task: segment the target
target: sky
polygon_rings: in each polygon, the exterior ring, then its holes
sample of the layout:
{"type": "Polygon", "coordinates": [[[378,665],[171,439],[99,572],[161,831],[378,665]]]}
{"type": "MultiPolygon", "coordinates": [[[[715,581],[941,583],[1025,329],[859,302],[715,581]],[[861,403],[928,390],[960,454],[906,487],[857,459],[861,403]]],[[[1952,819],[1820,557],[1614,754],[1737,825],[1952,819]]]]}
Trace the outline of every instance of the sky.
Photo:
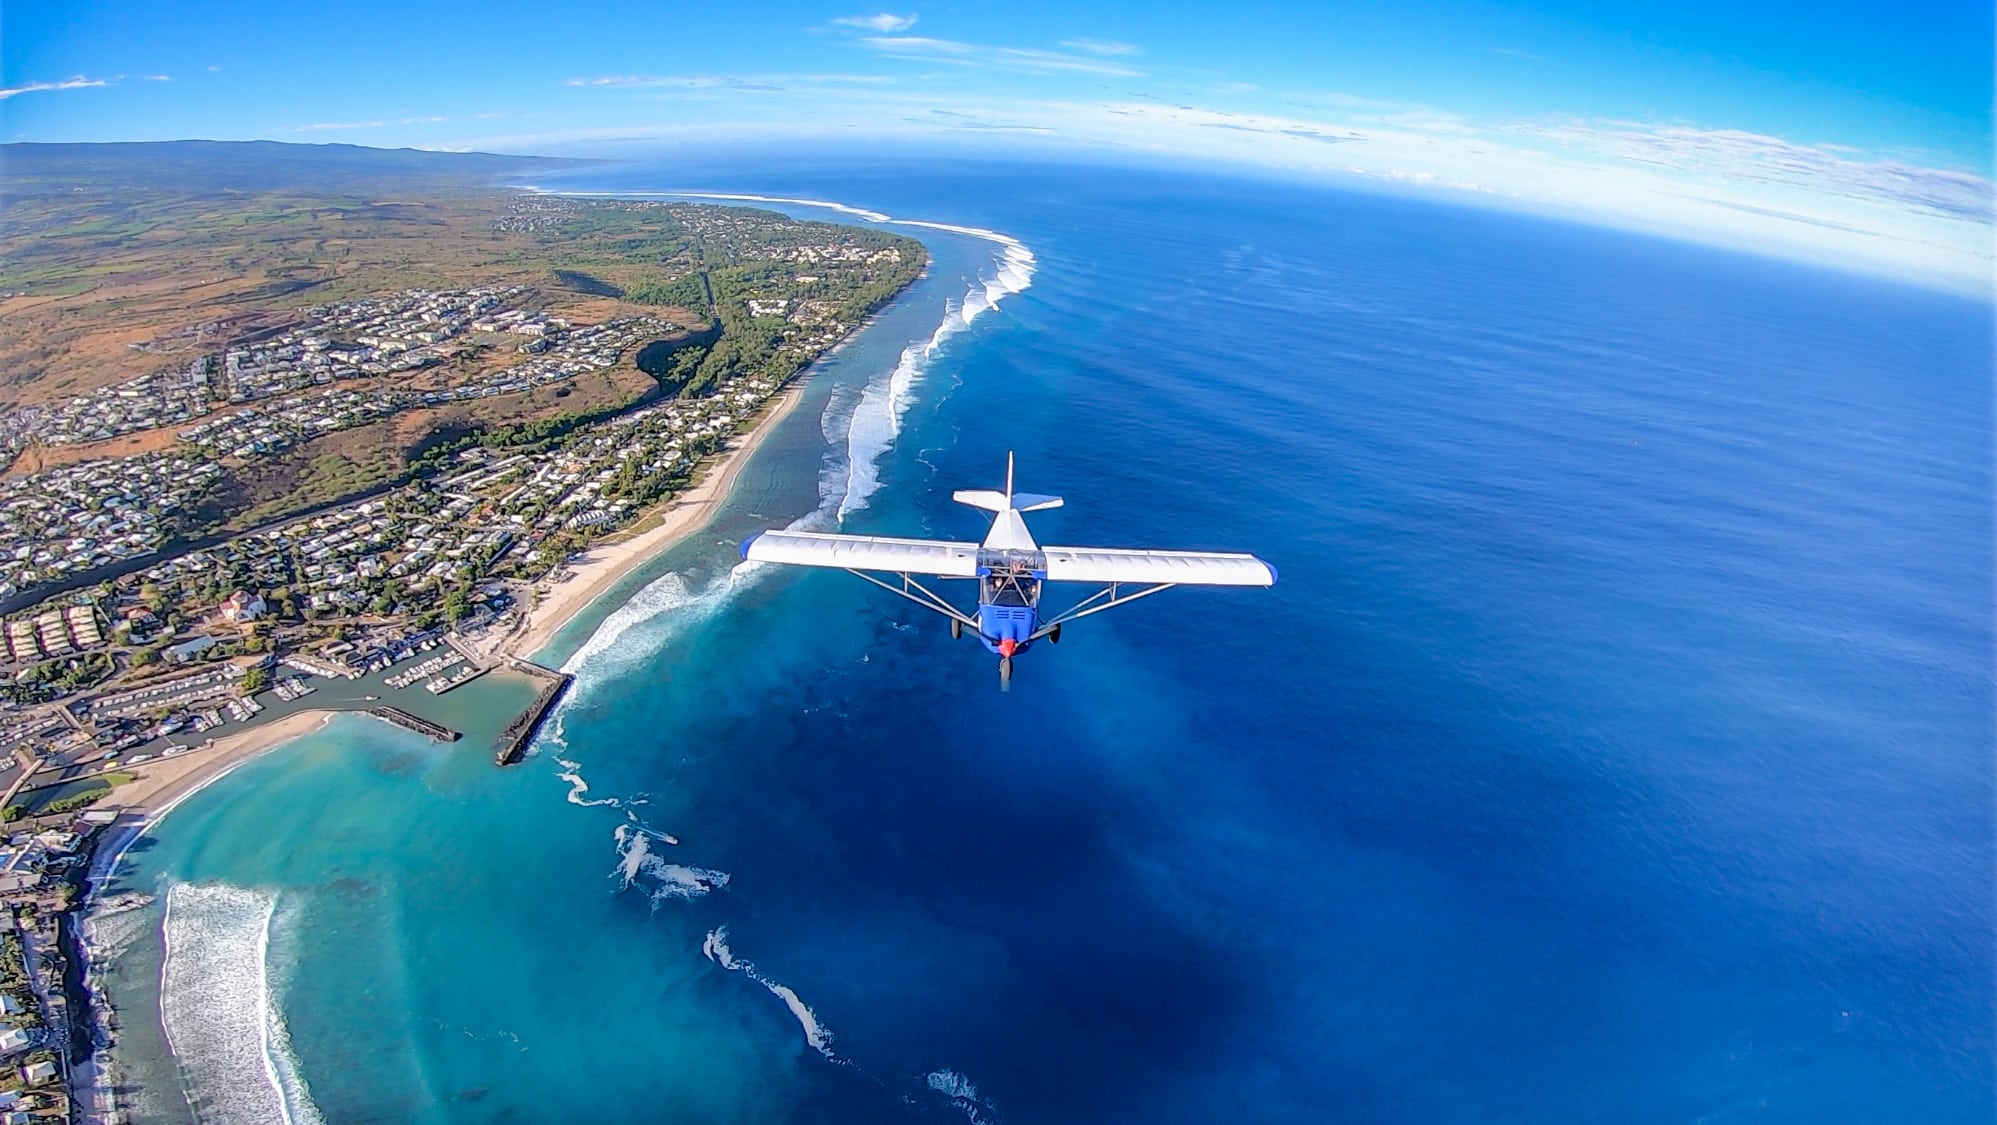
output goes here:
{"type": "Polygon", "coordinates": [[[842,146],[932,144],[938,151],[1129,157],[1374,186],[1528,209],[1860,269],[1983,296],[1992,290],[1993,6],[1986,0],[1903,0],[1899,3],[1573,0],[1528,5],[1450,0],[1174,3],[923,3],[886,9],[824,3],[526,5],[503,0],[471,6],[362,0],[312,7],[161,0],[8,0],[0,13],[0,141],[263,139],[563,155],[638,156],[670,144],[811,140],[842,146]]]}

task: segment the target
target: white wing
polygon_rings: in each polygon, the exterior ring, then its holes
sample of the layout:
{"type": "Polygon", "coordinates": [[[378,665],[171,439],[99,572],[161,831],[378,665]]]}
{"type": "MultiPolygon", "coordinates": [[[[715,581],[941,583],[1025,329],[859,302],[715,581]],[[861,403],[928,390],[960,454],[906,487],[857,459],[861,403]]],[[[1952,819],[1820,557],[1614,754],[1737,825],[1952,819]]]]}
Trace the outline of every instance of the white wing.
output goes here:
{"type": "Polygon", "coordinates": [[[1046,561],[1046,578],[1051,581],[1171,583],[1177,585],[1243,586],[1272,586],[1277,578],[1273,567],[1252,555],[1240,553],[1217,553],[1050,546],[1042,548],[1046,561]]]}
{"type": "Polygon", "coordinates": [[[767,531],[745,540],[741,548],[743,557],[748,560],[830,568],[903,572],[945,577],[976,577],[978,545],[974,543],[803,532],[767,531]]]}

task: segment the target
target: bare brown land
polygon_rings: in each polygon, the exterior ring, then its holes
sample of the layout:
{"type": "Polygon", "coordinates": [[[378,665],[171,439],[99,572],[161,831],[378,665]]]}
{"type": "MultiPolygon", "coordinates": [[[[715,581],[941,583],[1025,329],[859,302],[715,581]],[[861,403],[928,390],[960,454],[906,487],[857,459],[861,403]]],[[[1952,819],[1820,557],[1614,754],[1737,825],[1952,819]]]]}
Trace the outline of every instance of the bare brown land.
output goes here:
{"type": "MultiPolygon", "coordinates": [[[[305,307],[415,288],[460,289],[482,285],[524,285],[533,289],[532,307],[585,324],[642,314],[700,329],[708,314],[622,299],[633,287],[657,286],[696,268],[691,241],[667,213],[614,210],[559,224],[520,213],[522,196],[493,182],[500,169],[526,170],[557,162],[336,150],[345,146],[283,146],[253,155],[243,146],[150,146],[139,162],[109,146],[9,146],[0,207],[0,409],[53,404],[299,326],[305,307]]],[[[228,480],[206,500],[189,532],[237,527],[391,482],[432,442],[471,430],[615,411],[659,390],[627,357],[616,369],[533,390],[403,413],[376,423],[310,440],[245,467],[225,462],[228,480]]],[[[182,424],[82,444],[30,445],[0,467],[0,480],[75,463],[173,450],[182,424]]],[[[467,343],[448,349],[447,364],[341,384],[355,391],[440,390],[520,361],[511,344],[467,343]]]]}
{"type": "Polygon", "coordinates": [[[470,196],[380,205],[271,192],[225,202],[196,198],[71,203],[58,198],[22,201],[0,229],[0,292],[17,293],[0,312],[0,401],[39,405],[148,374],[170,362],[170,346],[157,354],[130,347],[199,325],[217,325],[210,339],[228,339],[282,328],[295,320],[300,307],[416,287],[445,289],[490,284],[532,284],[545,295],[547,311],[588,322],[665,310],[571,289],[555,276],[560,269],[630,285],[684,274],[677,227],[664,217],[626,211],[599,231],[559,240],[541,232],[494,230],[511,202],[507,196],[470,196]],[[619,254],[649,256],[645,262],[605,260],[619,254]]]}

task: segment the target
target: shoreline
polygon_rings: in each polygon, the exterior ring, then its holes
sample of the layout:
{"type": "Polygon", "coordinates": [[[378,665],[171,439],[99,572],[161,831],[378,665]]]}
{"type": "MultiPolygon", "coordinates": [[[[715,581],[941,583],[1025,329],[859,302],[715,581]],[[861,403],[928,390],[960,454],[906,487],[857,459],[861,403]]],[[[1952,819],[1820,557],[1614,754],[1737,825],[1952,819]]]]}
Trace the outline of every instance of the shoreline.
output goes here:
{"type": "Polygon", "coordinates": [[[769,433],[795,409],[804,396],[798,379],[774,395],[752,427],[730,439],[696,484],[641,516],[639,524],[658,518],[658,525],[620,540],[591,545],[584,559],[568,565],[572,576],[538,598],[527,612],[525,625],[501,642],[501,651],[531,662],[566,626],[637,569],[707,525],[732,492],[734,482],[749,459],[769,433]]]}
{"type": "Polygon", "coordinates": [[[70,945],[64,992],[71,997],[72,1051],[80,1034],[89,1044],[82,1057],[72,1064],[68,1089],[74,1119],[84,1121],[116,1121],[117,1100],[106,1071],[103,1046],[113,1035],[113,1009],[101,983],[101,970],[91,938],[91,916],[125,853],[157,823],[183,802],[252,760],[324,728],[339,711],[313,708],[224,736],[209,745],[169,759],[111,791],[96,807],[118,812],[118,821],[104,827],[88,845],[89,859],[75,878],[78,894],[63,928],[70,945]]]}
{"type": "Polygon", "coordinates": [[[93,887],[114,873],[116,864],[128,844],[187,799],[252,759],[324,728],[339,711],[330,709],[307,709],[229,734],[171,758],[132,767],[133,780],[110,790],[93,808],[117,812],[121,818],[108,831],[123,834],[119,840],[107,840],[93,861],[89,875],[93,887]]]}
{"type": "MultiPolygon", "coordinates": [[[[573,576],[542,598],[528,613],[524,626],[500,641],[499,650],[527,661],[565,627],[632,572],[703,527],[728,497],[743,466],[770,431],[793,411],[804,395],[795,381],[772,397],[753,426],[735,436],[711,459],[700,481],[649,511],[638,522],[659,519],[659,525],[617,541],[591,546],[587,558],[570,566],[573,576]]],[[[340,710],[315,707],[235,731],[185,753],[127,768],[134,780],[115,787],[92,807],[121,814],[93,863],[90,878],[94,888],[113,875],[118,858],[130,844],[183,801],[254,758],[323,728],[340,710]]]]}
{"type": "MultiPolygon", "coordinates": [[[[116,817],[90,837],[87,856],[71,875],[77,893],[62,922],[75,945],[68,964],[77,979],[65,982],[65,993],[72,996],[73,1036],[80,1032],[89,1042],[72,1041],[74,1068],[66,1079],[74,1120],[118,1120],[117,1072],[110,1050],[117,1015],[101,979],[107,962],[91,942],[91,918],[115,882],[122,857],[182,803],[254,759],[324,729],[341,709],[312,708],[240,729],[174,756],[127,768],[134,779],[114,788],[95,804],[116,817]]],[[[691,486],[642,513],[631,527],[586,547],[581,558],[563,565],[569,576],[556,584],[538,583],[511,631],[477,645],[486,660],[533,662],[564,631],[639,569],[713,523],[751,457],[804,400],[807,380],[871,329],[911,286],[930,275],[933,263],[926,261],[920,273],[865,315],[850,331],[758,405],[752,420],[699,463],[691,486]]]]}
{"type": "MultiPolygon", "coordinates": [[[[254,759],[323,729],[340,710],[307,709],[226,735],[200,748],[133,768],[134,780],[114,788],[94,807],[119,814],[93,841],[73,911],[81,989],[77,1011],[89,1021],[91,1038],[109,1033],[112,1004],[99,990],[89,936],[89,918],[129,848],[182,803],[254,759]]],[[[641,516],[640,523],[657,518],[658,525],[618,541],[592,546],[589,558],[571,566],[572,576],[529,609],[523,626],[500,641],[496,650],[530,662],[559,632],[635,570],[706,525],[729,495],[743,467],[768,434],[803,401],[802,380],[795,380],[770,399],[753,426],[731,438],[710,462],[699,482],[641,516]]],[[[106,1120],[116,1112],[116,1097],[107,1085],[101,1049],[94,1046],[76,1065],[70,1095],[83,1120],[106,1120]]]]}

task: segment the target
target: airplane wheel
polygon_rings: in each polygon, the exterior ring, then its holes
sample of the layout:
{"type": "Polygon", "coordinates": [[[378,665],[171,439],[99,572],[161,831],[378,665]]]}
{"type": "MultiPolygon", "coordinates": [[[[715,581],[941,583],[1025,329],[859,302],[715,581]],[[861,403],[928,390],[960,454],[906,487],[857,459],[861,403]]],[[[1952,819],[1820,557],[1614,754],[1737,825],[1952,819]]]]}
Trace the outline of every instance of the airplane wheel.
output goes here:
{"type": "Polygon", "coordinates": [[[950,634],[953,640],[961,639],[963,628],[962,622],[958,619],[952,618],[950,621],[950,634]]]}
{"type": "Polygon", "coordinates": [[[1048,635],[1048,639],[1051,644],[1059,644],[1062,633],[1062,627],[1059,623],[1051,627],[1048,635]]]}
{"type": "Polygon", "coordinates": [[[1012,673],[1012,657],[1002,657],[999,663],[999,677],[1002,688],[1010,684],[1012,673]]]}

